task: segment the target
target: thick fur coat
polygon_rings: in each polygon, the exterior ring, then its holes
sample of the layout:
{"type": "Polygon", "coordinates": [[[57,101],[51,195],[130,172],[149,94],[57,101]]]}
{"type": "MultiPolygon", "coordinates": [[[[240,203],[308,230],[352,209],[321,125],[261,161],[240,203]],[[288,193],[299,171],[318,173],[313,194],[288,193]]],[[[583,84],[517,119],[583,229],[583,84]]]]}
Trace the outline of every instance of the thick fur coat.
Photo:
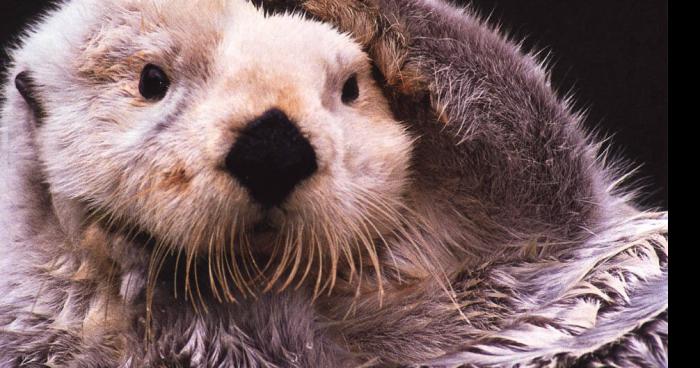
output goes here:
{"type": "Polygon", "coordinates": [[[553,92],[542,64],[469,11],[437,0],[281,1],[225,2],[211,0],[187,9],[136,0],[73,0],[62,5],[30,29],[13,53],[3,93],[0,190],[0,367],[122,367],[583,366],[665,366],[667,362],[667,215],[640,211],[619,184],[624,175],[604,161],[604,152],[582,128],[582,117],[553,92]],[[298,125],[315,150],[319,171],[296,187],[283,210],[280,241],[259,240],[251,225],[262,213],[238,183],[202,164],[239,138],[240,125],[274,105],[298,125]],[[146,63],[160,62],[173,78],[167,97],[159,105],[139,98],[138,74],[146,63]],[[352,105],[338,102],[351,78],[356,78],[360,94],[352,105]],[[247,269],[261,259],[271,266],[257,273],[247,269]],[[227,240],[244,248],[216,248],[227,240]]]}

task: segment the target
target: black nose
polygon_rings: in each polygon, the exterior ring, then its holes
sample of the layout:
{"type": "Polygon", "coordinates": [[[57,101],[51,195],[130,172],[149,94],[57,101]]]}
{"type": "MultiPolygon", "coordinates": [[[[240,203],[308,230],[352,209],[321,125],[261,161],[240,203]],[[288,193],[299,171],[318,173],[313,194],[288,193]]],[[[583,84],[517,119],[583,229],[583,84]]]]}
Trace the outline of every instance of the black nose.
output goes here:
{"type": "Polygon", "coordinates": [[[284,112],[278,109],[271,109],[247,125],[233,146],[226,159],[226,166],[228,170],[243,186],[247,188],[252,198],[261,204],[267,206],[273,206],[281,204],[299,182],[309,177],[317,170],[316,155],[309,142],[289,119],[284,112]]]}

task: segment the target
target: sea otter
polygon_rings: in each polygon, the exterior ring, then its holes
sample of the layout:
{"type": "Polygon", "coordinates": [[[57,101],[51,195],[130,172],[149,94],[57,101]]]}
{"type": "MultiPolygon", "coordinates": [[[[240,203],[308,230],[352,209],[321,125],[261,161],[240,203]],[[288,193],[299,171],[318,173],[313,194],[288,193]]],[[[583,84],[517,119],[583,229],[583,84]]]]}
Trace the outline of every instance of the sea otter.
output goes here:
{"type": "Polygon", "coordinates": [[[624,195],[615,190],[616,174],[597,158],[597,147],[580,126],[580,117],[553,93],[540,65],[472,15],[437,1],[304,2],[73,0],[62,5],[29,30],[12,56],[2,113],[2,184],[0,252],[4,277],[0,284],[0,365],[5,366],[330,366],[428,364],[464,350],[470,339],[489,337],[473,329],[494,330],[506,326],[507,314],[522,310],[503,298],[514,293],[497,282],[498,265],[549,259],[587,245],[611,225],[639,214],[624,195]]]}

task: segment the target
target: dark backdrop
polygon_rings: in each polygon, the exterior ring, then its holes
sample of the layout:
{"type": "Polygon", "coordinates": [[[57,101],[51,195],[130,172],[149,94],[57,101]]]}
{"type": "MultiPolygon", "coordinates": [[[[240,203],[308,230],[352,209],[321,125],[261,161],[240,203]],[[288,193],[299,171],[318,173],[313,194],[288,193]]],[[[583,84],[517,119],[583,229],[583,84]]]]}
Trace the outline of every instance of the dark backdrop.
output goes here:
{"type": "MultiPolygon", "coordinates": [[[[667,0],[585,0],[573,1],[551,0],[471,0],[472,5],[483,15],[489,15],[516,39],[525,39],[526,48],[550,52],[553,84],[560,94],[574,93],[577,108],[588,110],[587,125],[606,135],[613,135],[610,145],[613,156],[621,157],[642,166],[634,179],[636,187],[643,185],[643,204],[667,208],[668,166],[667,134],[668,130],[668,113],[667,80],[668,50],[667,0]]],[[[52,1],[0,0],[0,43],[4,46],[32,16],[52,1]]],[[[0,53],[3,63],[7,57],[0,53]]]]}

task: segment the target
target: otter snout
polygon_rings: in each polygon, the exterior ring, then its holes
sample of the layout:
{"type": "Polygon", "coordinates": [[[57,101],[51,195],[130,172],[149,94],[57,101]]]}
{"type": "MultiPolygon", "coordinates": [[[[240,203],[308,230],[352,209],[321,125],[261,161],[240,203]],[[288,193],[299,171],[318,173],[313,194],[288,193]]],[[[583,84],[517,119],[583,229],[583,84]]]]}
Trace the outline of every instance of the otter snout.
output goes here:
{"type": "Polygon", "coordinates": [[[298,183],[312,175],[317,169],[317,160],[315,152],[309,141],[303,136],[298,128],[288,117],[284,112],[278,109],[270,109],[252,121],[244,128],[228,154],[225,161],[228,172],[246,188],[252,198],[263,206],[270,207],[281,205],[298,183]]]}

